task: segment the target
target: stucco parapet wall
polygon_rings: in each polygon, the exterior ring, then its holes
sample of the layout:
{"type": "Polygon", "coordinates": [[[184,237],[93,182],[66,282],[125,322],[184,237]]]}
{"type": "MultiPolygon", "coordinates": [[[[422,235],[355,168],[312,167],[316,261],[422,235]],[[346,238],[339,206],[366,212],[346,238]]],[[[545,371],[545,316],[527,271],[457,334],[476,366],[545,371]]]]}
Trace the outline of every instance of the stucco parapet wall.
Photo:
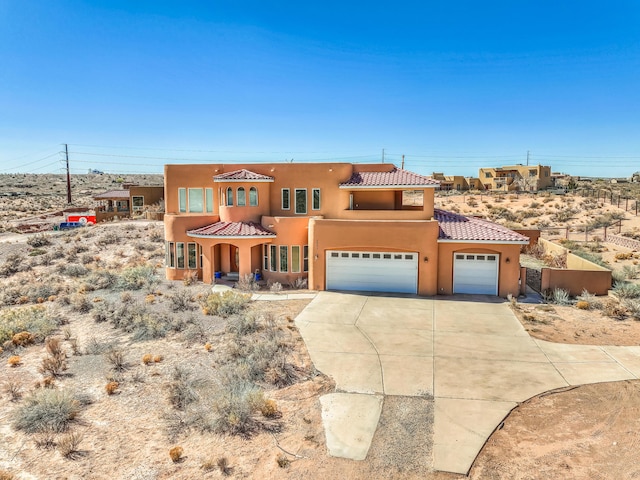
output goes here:
{"type": "Polygon", "coordinates": [[[393,222],[394,221],[419,220],[426,221],[433,220],[433,212],[427,209],[423,210],[372,210],[358,209],[356,210],[343,210],[341,213],[341,220],[352,221],[364,220],[385,221],[385,220],[393,222]]]}
{"type": "MultiPolygon", "coordinates": [[[[549,253],[549,252],[560,255],[567,254],[567,270],[596,271],[601,271],[610,272],[611,270],[596,264],[579,256],[574,254],[568,249],[564,247],[553,243],[541,238],[538,243],[544,248],[545,253],[549,253]]],[[[565,270],[563,269],[559,269],[549,268],[552,270],[565,270]]]]}

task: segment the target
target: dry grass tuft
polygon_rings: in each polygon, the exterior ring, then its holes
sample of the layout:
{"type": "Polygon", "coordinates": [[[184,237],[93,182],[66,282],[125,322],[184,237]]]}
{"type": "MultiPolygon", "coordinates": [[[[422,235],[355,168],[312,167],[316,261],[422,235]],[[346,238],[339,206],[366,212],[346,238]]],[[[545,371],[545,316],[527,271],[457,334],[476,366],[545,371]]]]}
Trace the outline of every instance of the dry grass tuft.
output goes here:
{"type": "Polygon", "coordinates": [[[63,457],[70,459],[72,459],[78,456],[80,452],[79,447],[83,439],[83,435],[78,432],[71,432],[60,439],[58,443],[58,450],[63,457]]]}
{"type": "Polygon", "coordinates": [[[153,356],[150,354],[145,354],[142,358],[142,362],[144,365],[148,365],[152,363],[153,361],[153,356]]]}
{"type": "Polygon", "coordinates": [[[105,390],[108,395],[112,395],[115,394],[119,387],[119,383],[115,381],[111,381],[106,384],[105,389],[105,390]]]}
{"type": "Polygon", "coordinates": [[[25,331],[14,334],[12,337],[12,343],[16,346],[27,346],[34,343],[34,336],[30,332],[25,331]]]}
{"type": "Polygon", "coordinates": [[[205,350],[208,352],[210,352],[211,351],[213,347],[211,343],[207,342],[204,346],[205,350]]]}
{"type": "Polygon", "coordinates": [[[21,357],[16,355],[9,357],[7,362],[8,366],[12,367],[16,367],[20,365],[21,363],[21,357]]]}
{"type": "Polygon", "coordinates": [[[291,463],[289,459],[284,454],[280,453],[276,458],[277,465],[281,468],[287,468],[290,464],[291,463]]]}
{"type": "Polygon", "coordinates": [[[6,470],[0,470],[0,480],[16,480],[16,477],[10,472],[6,470]]]}
{"type": "Polygon", "coordinates": [[[179,446],[174,446],[176,447],[171,448],[169,452],[169,455],[171,459],[174,463],[176,463],[180,462],[182,458],[184,453],[184,449],[183,448],[179,446]]]}
{"type": "Polygon", "coordinates": [[[159,363],[163,361],[164,357],[161,355],[155,355],[153,358],[153,362],[155,363],[159,363]]]}
{"type": "Polygon", "coordinates": [[[584,310],[588,310],[590,309],[590,305],[588,301],[580,300],[576,303],[576,307],[579,309],[584,310]]]}

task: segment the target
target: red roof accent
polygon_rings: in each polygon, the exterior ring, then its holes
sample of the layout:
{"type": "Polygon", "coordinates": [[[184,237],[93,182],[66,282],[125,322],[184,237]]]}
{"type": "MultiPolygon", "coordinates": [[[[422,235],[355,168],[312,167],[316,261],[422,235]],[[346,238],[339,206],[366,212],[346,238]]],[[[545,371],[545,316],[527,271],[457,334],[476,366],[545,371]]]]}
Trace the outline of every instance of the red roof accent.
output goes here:
{"type": "Polygon", "coordinates": [[[440,228],[439,235],[439,239],[444,240],[454,240],[467,241],[471,240],[480,241],[523,242],[529,242],[528,237],[524,236],[498,224],[474,217],[468,217],[451,212],[438,209],[434,209],[434,217],[438,222],[440,228]]]}
{"type": "Polygon", "coordinates": [[[196,229],[187,231],[187,235],[192,236],[228,237],[257,237],[261,236],[270,237],[275,237],[275,234],[257,223],[251,222],[218,222],[213,224],[196,229]]]}
{"type": "Polygon", "coordinates": [[[130,191],[125,189],[121,189],[117,190],[113,190],[109,191],[99,194],[94,195],[92,199],[129,199],[130,195],[130,191]]]}
{"type": "Polygon", "coordinates": [[[213,177],[215,181],[236,180],[251,180],[274,181],[273,177],[256,173],[245,169],[242,169],[220,174],[213,177]]]}
{"type": "Polygon", "coordinates": [[[408,186],[423,186],[434,187],[440,185],[437,180],[402,169],[394,168],[393,170],[385,172],[355,172],[348,181],[340,184],[340,187],[385,187],[408,186]]]}

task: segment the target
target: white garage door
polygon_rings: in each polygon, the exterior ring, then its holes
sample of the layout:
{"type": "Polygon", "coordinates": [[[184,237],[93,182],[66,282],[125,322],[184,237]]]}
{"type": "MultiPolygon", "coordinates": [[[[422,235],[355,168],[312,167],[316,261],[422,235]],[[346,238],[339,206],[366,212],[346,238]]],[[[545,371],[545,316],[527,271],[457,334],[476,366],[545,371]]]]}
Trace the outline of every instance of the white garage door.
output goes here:
{"type": "Polygon", "coordinates": [[[498,295],[498,278],[499,254],[481,254],[459,253],[454,255],[454,270],[453,289],[454,293],[483,294],[494,295],[498,295]]]}
{"type": "Polygon", "coordinates": [[[417,252],[385,252],[327,251],[326,274],[327,290],[351,290],[408,293],[417,293],[418,256],[417,252]]]}

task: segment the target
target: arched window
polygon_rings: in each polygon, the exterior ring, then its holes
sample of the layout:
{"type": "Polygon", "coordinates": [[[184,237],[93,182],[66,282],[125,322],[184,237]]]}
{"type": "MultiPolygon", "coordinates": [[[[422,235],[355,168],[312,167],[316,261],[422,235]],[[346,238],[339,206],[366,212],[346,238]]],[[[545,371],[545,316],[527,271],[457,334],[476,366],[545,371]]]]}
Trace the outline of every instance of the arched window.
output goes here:
{"type": "Polygon", "coordinates": [[[227,206],[233,206],[233,189],[230,187],[228,187],[226,192],[227,202],[226,201],[227,206]]]}
{"type": "Polygon", "coordinates": [[[244,187],[239,187],[237,191],[237,206],[246,206],[246,196],[244,187]]]}
{"type": "Polygon", "coordinates": [[[258,192],[256,188],[257,187],[251,187],[249,191],[249,202],[250,206],[257,206],[258,204],[258,192]]]}

